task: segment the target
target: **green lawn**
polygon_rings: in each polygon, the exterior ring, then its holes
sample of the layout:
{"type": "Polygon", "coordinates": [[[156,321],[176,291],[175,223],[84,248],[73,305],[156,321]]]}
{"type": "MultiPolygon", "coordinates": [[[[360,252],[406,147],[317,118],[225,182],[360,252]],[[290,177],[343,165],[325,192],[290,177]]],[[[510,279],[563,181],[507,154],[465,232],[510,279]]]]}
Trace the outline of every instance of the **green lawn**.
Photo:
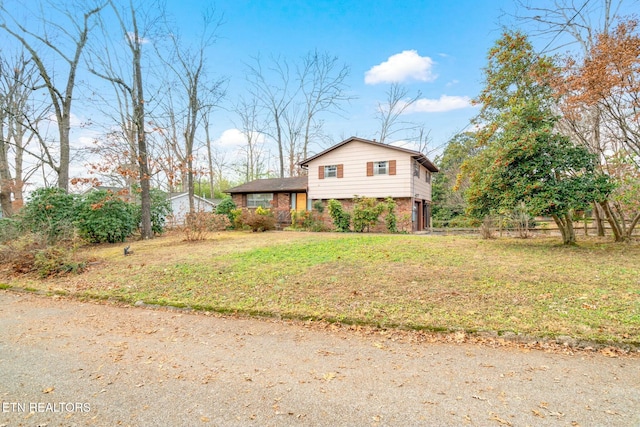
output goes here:
{"type": "Polygon", "coordinates": [[[35,289],[95,298],[113,298],[132,303],[141,299],[146,303],[193,307],[199,309],[305,319],[309,318],[379,326],[433,330],[508,331],[536,336],[570,336],[599,342],[640,345],[640,246],[636,244],[616,244],[596,239],[579,242],[577,247],[559,246],[557,238],[483,240],[473,236],[432,236],[281,232],[259,233],[219,233],[206,242],[184,243],[179,235],[133,243],[134,255],[124,258],[121,245],[85,249],[80,255],[101,261],[82,274],[48,279],[3,277],[3,286],[35,289]]]}

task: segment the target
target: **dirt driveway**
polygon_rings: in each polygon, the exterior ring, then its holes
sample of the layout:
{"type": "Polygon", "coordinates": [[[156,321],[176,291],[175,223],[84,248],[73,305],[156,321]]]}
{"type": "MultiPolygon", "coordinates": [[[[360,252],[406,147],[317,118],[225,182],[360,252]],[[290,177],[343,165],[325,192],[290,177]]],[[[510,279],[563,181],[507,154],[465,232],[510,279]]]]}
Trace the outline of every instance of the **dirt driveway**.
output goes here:
{"type": "Polygon", "coordinates": [[[348,426],[419,425],[524,426],[528,425],[605,426],[640,426],[640,357],[611,357],[598,353],[560,354],[522,348],[422,341],[391,333],[365,333],[342,328],[291,322],[229,318],[137,307],[122,307],[0,291],[0,426],[200,426],[348,426]]]}

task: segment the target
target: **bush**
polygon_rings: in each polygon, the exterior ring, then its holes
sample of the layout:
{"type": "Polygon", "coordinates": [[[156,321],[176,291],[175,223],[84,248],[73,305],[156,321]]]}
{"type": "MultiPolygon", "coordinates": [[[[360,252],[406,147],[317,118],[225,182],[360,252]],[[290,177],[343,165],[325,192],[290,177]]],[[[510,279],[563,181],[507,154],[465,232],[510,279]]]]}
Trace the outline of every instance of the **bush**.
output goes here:
{"type": "MultiPolygon", "coordinates": [[[[150,189],[151,206],[150,209],[151,216],[152,230],[154,234],[158,235],[164,232],[166,221],[166,217],[171,214],[171,203],[164,192],[158,189],[150,189]]],[[[136,223],[141,224],[141,207],[138,205],[137,210],[136,223]]]]}
{"type": "Polygon", "coordinates": [[[66,247],[56,246],[50,246],[35,253],[34,260],[34,268],[41,278],[45,278],[51,276],[70,273],[82,273],[86,267],[86,262],[79,262],[74,260],[73,257],[75,250],[66,247]]]}
{"type": "Polygon", "coordinates": [[[22,221],[15,217],[10,218],[0,218],[0,243],[4,243],[15,240],[22,234],[22,221]]]}
{"type": "Polygon", "coordinates": [[[385,201],[385,207],[387,214],[385,217],[385,223],[387,230],[392,233],[398,233],[397,223],[397,219],[395,211],[397,204],[393,198],[389,197],[385,201]]]}
{"type": "Polygon", "coordinates": [[[235,218],[236,228],[242,229],[246,228],[255,232],[260,231],[274,230],[276,227],[276,220],[270,209],[266,209],[259,207],[254,210],[246,209],[242,210],[240,216],[235,218]]]}
{"type": "Polygon", "coordinates": [[[194,241],[205,240],[208,236],[208,232],[224,231],[230,227],[230,223],[228,217],[222,214],[215,214],[210,212],[200,211],[191,214],[187,214],[185,224],[181,227],[181,231],[185,234],[185,240],[190,241],[194,241]]]}
{"type": "Polygon", "coordinates": [[[91,242],[96,243],[108,242],[109,243],[122,242],[136,230],[138,225],[136,208],[131,204],[126,202],[111,192],[103,190],[88,193],[78,207],[78,211],[76,224],[81,235],[91,242]]]}
{"type": "Polygon", "coordinates": [[[357,232],[362,232],[366,230],[367,232],[378,223],[379,217],[385,209],[385,204],[381,203],[377,203],[375,198],[362,197],[354,196],[353,221],[353,229],[357,232]]]}
{"type": "Polygon", "coordinates": [[[220,202],[216,208],[216,214],[223,214],[227,216],[231,224],[233,224],[235,220],[236,215],[234,215],[234,212],[237,208],[236,204],[233,201],[231,197],[226,197],[220,202]]]}
{"type": "Polygon", "coordinates": [[[301,211],[291,210],[291,227],[295,229],[300,229],[309,231],[318,232],[327,231],[327,228],[324,223],[322,219],[320,214],[316,211],[301,211]]]}
{"type": "Polygon", "coordinates": [[[334,199],[328,200],[328,206],[329,214],[337,231],[342,232],[346,232],[350,231],[351,216],[348,212],[344,211],[342,204],[338,201],[334,199]]]}
{"type": "Polygon", "coordinates": [[[77,197],[60,188],[52,187],[50,188],[39,188],[32,193],[28,201],[22,209],[20,214],[22,218],[22,225],[24,229],[36,233],[41,233],[46,237],[47,243],[53,244],[60,240],[68,240],[73,238],[74,232],[74,228],[73,224],[76,217],[77,197]]]}
{"type": "Polygon", "coordinates": [[[9,265],[12,271],[17,274],[24,274],[36,272],[42,277],[72,272],[78,273],[83,271],[86,265],[86,262],[79,262],[74,259],[76,249],[76,245],[72,242],[61,242],[54,246],[48,246],[44,235],[35,233],[27,232],[16,239],[0,247],[0,261],[4,264],[9,265]]]}

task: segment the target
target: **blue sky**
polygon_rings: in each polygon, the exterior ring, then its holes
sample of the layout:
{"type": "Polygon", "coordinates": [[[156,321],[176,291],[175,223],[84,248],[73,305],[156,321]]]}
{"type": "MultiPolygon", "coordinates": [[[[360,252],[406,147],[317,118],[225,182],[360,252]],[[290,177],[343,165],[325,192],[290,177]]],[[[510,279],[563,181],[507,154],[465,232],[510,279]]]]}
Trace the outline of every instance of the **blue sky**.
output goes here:
{"type": "MultiPolygon", "coordinates": [[[[500,0],[430,1],[336,1],[332,0],[310,1],[265,1],[223,0],[215,3],[217,11],[224,15],[224,22],[218,32],[220,38],[210,52],[210,61],[216,73],[230,77],[228,96],[232,99],[243,92],[245,63],[259,54],[262,58],[280,55],[294,61],[312,49],[336,55],[352,69],[347,85],[357,98],[348,105],[343,116],[325,116],[326,129],[338,143],[341,136],[355,135],[374,138],[379,125],[373,120],[377,103],[383,101],[391,80],[404,84],[412,95],[423,93],[419,104],[425,111],[408,114],[403,119],[423,124],[430,131],[434,146],[440,146],[456,133],[465,127],[476,110],[468,105],[468,100],[476,95],[480,89],[487,50],[500,35],[500,24],[506,22],[503,10],[510,10],[513,2],[500,0]],[[369,83],[364,82],[367,71],[370,76],[369,83]]],[[[194,27],[203,6],[201,1],[172,1],[168,3],[168,10],[176,16],[177,23],[183,30],[194,27]]],[[[217,116],[215,133],[219,137],[226,126],[232,126],[229,115],[221,111],[217,116]]]]}
{"type": "MultiPolygon", "coordinates": [[[[215,2],[199,0],[166,0],[168,12],[186,42],[199,31],[203,9],[213,6],[224,21],[217,31],[218,41],[207,52],[210,76],[226,77],[229,81],[226,97],[213,117],[211,133],[217,147],[227,152],[229,161],[233,161],[242,138],[235,128],[237,120],[230,110],[239,97],[247,94],[246,67],[256,55],[266,60],[271,57],[284,57],[292,64],[313,50],[334,55],[351,68],[351,74],[346,82],[349,92],[354,98],[341,114],[323,114],[324,130],[330,137],[329,141],[311,147],[311,154],[352,135],[367,138],[377,138],[380,125],[375,119],[376,110],[386,97],[386,92],[392,83],[401,83],[412,97],[421,92],[421,97],[401,120],[415,123],[430,132],[429,157],[434,158],[455,134],[466,129],[478,110],[469,103],[481,90],[487,51],[501,35],[504,26],[511,26],[515,9],[514,0],[457,0],[453,1],[411,0],[396,1],[386,0],[319,0],[279,1],[219,0],[215,2]]],[[[106,125],[99,129],[90,129],[79,125],[90,121],[98,123],[101,112],[92,98],[86,101],[79,99],[74,105],[75,126],[73,133],[76,147],[88,146],[103,136],[106,125]]],[[[37,20],[30,19],[31,7],[36,7],[36,2],[23,5],[17,0],[5,0],[5,4],[32,25],[37,25],[37,20]]],[[[397,132],[387,143],[399,138],[398,144],[413,148],[409,142],[413,132],[397,132]]],[[[539,51],[546,47],[549,40],[533,38],[534,47],[539,51]]],[[[553,7],[554,0],[532,0],[538,7],[553,7]]],[[[638,3],[634,0],[628,0],[622,14],[632,12],[638,3]]],[[[83,90],[98,91],[105,83],[90,82],[83,90]]],[[[602,0],[590,0],[589,7],[597,14],[602,0]]],[[[82,175],[84,166],[78,162],[73,168],[74,175],[82,175]]],[[[8,39],[0,38],[3,47],[7,49],[8,39]]],[[[82,96],[79,88],[75,96],[82,96]]]]}

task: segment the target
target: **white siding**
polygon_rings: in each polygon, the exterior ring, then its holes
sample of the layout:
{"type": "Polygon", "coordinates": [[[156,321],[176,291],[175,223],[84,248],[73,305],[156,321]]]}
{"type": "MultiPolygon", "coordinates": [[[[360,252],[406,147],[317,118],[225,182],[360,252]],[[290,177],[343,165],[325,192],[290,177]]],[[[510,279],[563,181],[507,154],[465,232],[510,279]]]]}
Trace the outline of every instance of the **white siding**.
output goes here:
{"type": "Polygon", "coordinates": [[[420,194],[419,198],[430,199],[431,192],[430,187],[425,181],[424,168],[421,169],[421,181],[413,178],[413,159],[409,153],[356,141],[352,141],[308,163],[309,179],[309,199],[349,199],[356,195],[370,197],[383,198],[388,196],[395,197],[412,197],[416,194],[420,194]],[[389,175],[367,176],[367,162],[385,161],[396,160],[396,175],[389,175]],[[334,165],[343,164],[343,178],[330,178],[318,179],[318,166],[334,165]]]}
{"type": "MultiPolygon", "coordinates": [[[[414,181],[414,196],[418,199],[421,199],[431,201],[431,183],[426,181],[427,174],[430,173],[424,166],[420,165],[420,177],[413,177],[414,181]]],[[[433,179],[433,173],[430,178],[433,179]]]]}

